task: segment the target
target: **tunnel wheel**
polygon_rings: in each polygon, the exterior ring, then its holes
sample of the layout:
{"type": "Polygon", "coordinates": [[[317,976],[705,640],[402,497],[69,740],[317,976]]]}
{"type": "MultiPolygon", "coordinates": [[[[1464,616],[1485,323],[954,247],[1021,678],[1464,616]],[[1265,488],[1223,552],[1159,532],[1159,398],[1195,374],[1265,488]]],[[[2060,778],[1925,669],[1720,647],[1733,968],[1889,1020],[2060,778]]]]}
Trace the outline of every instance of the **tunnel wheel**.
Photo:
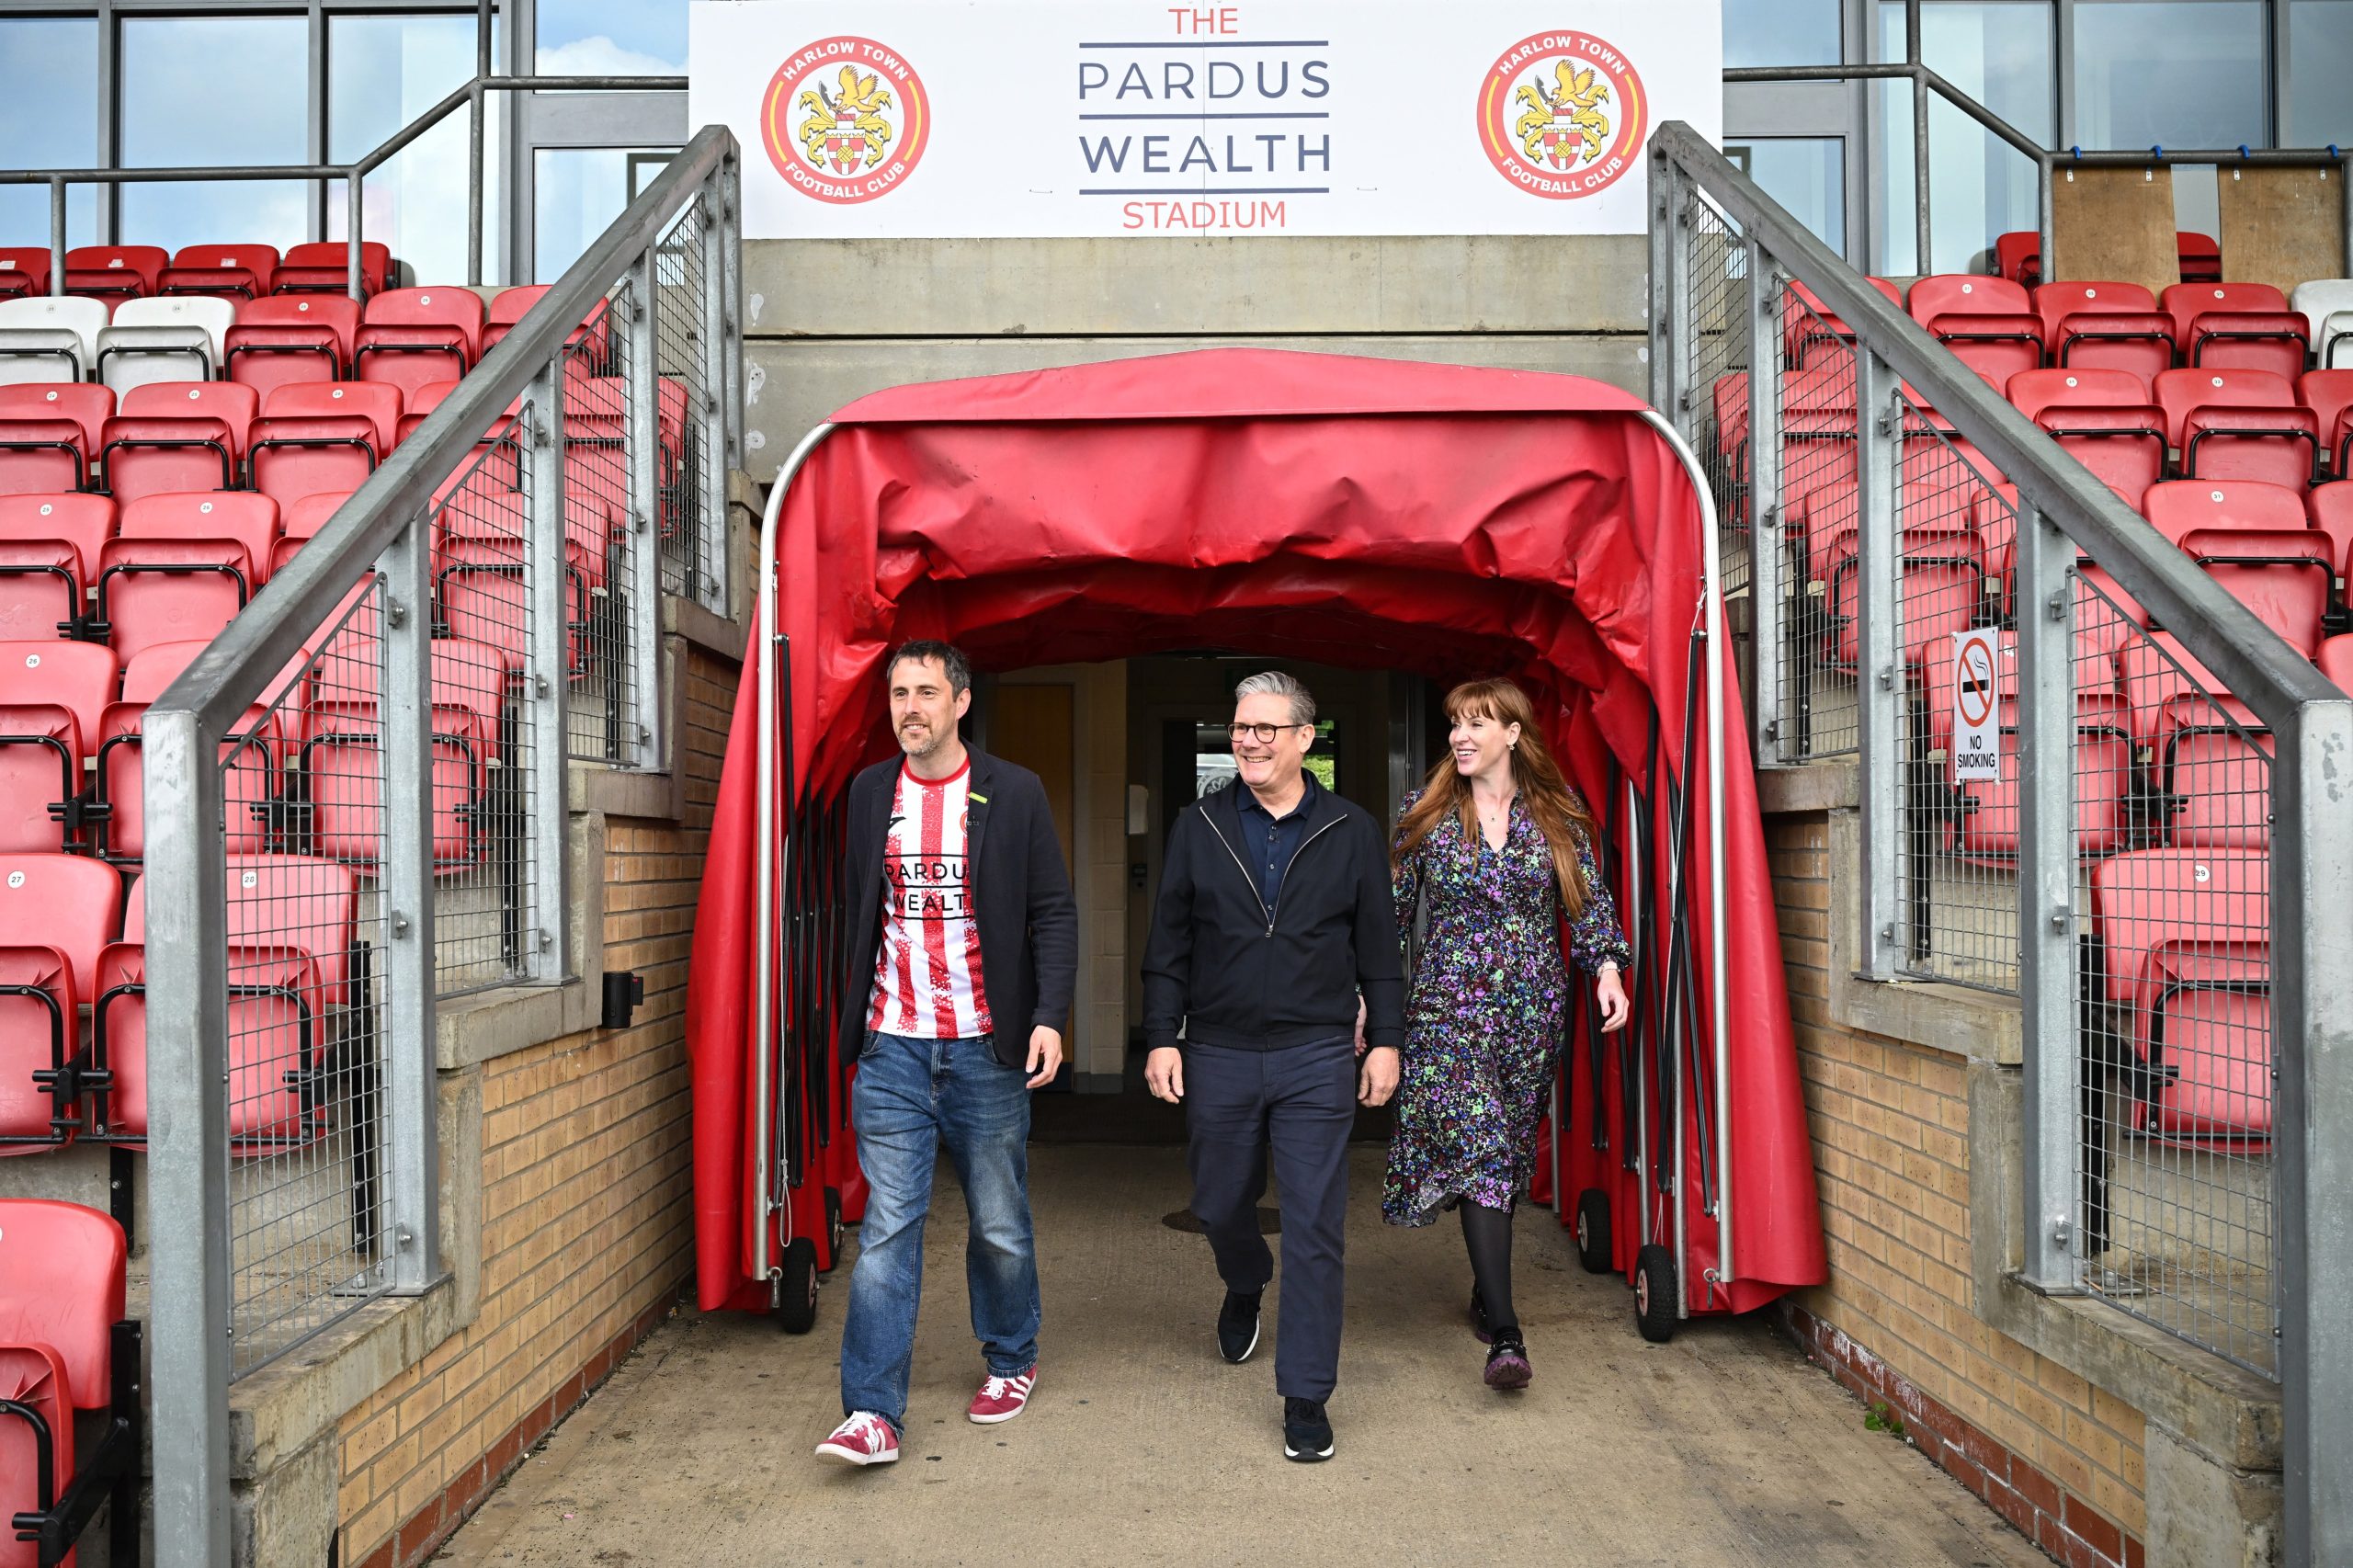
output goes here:
{"type": "Polygon", "coordinates": [[[815,1245],[810,1238],[803,1237],[793,1240],[787,1247],[783,1256],[777,1311],[782,1331],[794,1335],[807,1334],[814,1327],[819,1286],[815,1245]]]}
{"type": "Polygon", "coordinates": [[[1613,1257],[1610,1210],[1607,1197],[1600,1189],[1586,1188],[1579,1196],[1575,1211],[1574,1240],[1580,1263],[1587,1273],[1602,1274],[1611,1271],[1613,1257]]]}
{"type": "Polygon", "coordinates": [[[847,1230],[842,1217],[843,1208],[839,1188],[828,1187],[824,1190],[824,1212],[827,1239],[827,1256],[832,1267],[839,1267],[847,1230]]]}
{"type": "Polygon", "coordinates": [[[1637,1327],[1643,1337],[1651,1343],[1665,1343],[1673,1336],[1677,1324],[1677,1272],[1672,1256],[1666,1247],[1654,1244],[1641,1248],[1636,1264],[1634,1286],[1637,1327]]]}

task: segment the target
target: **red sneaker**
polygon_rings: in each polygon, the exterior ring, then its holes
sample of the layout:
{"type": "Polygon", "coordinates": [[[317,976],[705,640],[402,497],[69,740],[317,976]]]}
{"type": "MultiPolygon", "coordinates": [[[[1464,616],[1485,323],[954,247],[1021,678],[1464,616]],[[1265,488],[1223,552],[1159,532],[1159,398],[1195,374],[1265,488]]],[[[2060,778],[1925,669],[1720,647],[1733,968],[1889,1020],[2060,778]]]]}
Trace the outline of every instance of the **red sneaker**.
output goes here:
{"type": "Polygon", "coordinates": [[[851,1414],[814,1451],[817,1457],[861,1466],[893,1463],[900,1458],[898,1437],[886,1420],[878,1415],[863,1411],[851,1414]]]}
{"type": "Polygon", "coordinates": [[[1037,1368],[1034,1363],[1029,1369],[1011,1377],[987,1376],[976,1392],[968,1412],[969,1419],[975,1424],[995,1424],[1010,1420],[1020,1414],[1025,1407],[1036,1381],[1037,1368]]]}

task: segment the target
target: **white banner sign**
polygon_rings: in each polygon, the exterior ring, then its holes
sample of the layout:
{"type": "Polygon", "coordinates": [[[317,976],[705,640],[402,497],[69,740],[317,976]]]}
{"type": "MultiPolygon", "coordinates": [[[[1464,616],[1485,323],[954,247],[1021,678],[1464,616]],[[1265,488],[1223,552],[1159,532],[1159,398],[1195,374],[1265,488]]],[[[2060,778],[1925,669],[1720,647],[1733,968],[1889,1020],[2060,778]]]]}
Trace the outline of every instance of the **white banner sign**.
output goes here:
{"type": "Polygon", "coordinates": [[[2001,656],[1995,629],[1973,629],[1952,633],[1954,694],[1952,772],[1954,783],[1998,782],[2001,777],[2001,727],[1999,722],[1999,686],[1996,662],[2001,656]]]}
{"type": "Polygon", "coordinates": [[[853,6],[803,0],[695,0],[690,11],[690,124],[728,123],[744,146],[745,233],[752,238],[1301,234],[1634,233],[1645,231],[1645,139],[1665,119],[1686,119],[1712,140],[1720,135],[1722,29],[1717,0],[1251,0],[1246,5],[1172,6],[1147,0],[877,0],[853,6]]]}

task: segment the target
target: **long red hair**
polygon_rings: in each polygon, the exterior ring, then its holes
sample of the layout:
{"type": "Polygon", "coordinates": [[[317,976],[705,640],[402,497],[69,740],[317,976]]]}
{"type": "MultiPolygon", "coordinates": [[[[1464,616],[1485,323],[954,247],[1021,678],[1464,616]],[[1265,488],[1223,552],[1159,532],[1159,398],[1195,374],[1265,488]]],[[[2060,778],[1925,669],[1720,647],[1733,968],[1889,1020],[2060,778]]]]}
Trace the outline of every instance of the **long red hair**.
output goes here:
{"type": "MultiPolygon", "coordinates": [[[[1519,725],[1520,734],[1509,761],[1515,789],[1546,837],[1564,909],[1572,920],[1585,908],[1586,891],[1577,851],[1578,835],[1590,841],[1596,830],[1594,818],[1569,787],[1539,727],[1530,699],[1515,682],[1499,677],[1465,682],[1448,693],[1444,705],[1449,722],[1483,716],[1502,726],[1519,725]]],[[[1450,814],[1460,822],[1465,843],[1475,845],[1479,832],[1469,778],[1460,773],[1450,752],[1433,766],[1419,798],[1403,818],[1395,851],[1399,863],[1411,858],[1439,822],[1450,814]]]]}

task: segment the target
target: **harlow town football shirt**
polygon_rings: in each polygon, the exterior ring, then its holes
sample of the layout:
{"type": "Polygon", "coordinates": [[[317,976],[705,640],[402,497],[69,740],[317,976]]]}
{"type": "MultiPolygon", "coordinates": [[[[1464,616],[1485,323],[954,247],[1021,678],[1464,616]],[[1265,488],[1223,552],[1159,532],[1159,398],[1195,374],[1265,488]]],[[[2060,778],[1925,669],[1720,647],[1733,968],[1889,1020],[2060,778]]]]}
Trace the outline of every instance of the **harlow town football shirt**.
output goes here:
{"type": "Polygon", "coordinates": [[[925,1039],[963,1038],[989,1034],[993,1028],[983,983],[979,935],[971,902],[968,844],[970,760],[953,775],[941,780],[922,780],[902,765],[886,828],[883,865],[886,912],[870,1026],[873,1030],[925,1039]]]}

